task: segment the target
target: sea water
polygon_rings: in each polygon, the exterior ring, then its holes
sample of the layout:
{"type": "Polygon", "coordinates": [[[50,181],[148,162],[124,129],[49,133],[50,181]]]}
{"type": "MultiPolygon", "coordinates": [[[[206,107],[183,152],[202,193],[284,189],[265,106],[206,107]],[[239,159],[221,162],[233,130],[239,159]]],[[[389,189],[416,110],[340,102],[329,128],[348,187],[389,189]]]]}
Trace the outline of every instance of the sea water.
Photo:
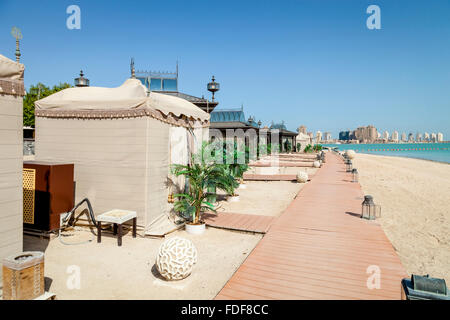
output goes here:
{"type": "Polygon", "coordinates": [[[412,158],[423,159],[441,162],[450,163],[450,143],[390,143],[386,144],[325,144],[322,146],[333,147],[337,147],[339,151],[343,151],[351,149],[357,152],[370,154],[374,154],[390,156],[395,156],[412,158]]]}

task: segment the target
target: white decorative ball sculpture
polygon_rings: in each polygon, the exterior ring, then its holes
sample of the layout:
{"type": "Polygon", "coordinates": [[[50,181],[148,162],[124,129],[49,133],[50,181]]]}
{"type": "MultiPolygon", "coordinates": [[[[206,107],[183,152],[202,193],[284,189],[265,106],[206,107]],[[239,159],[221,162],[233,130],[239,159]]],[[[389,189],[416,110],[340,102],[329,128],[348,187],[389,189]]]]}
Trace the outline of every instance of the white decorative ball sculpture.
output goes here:
{"type": "Polygon", "coordinates": [[[156,267],[160,274],[167,280],[180,280],[188,277],[191,273],[195,264],[197,263],[197,251],[191,240],[179,237],[173,237],[163,242],[160,247],[156,260],[156,267]]]}
{"type": "Polygon", "coordinates": [[[318,161],[314,161],[313,165],[315,168],[319,168],[320,166],[320,162],[318,161]]]}
{"type": "Polygon", "coordinates": [[[308,180],[308,173],[304,171],[299,171],[297,174],[297,182],[302,183],[306,183],[308,180]]]}
{"type": "Polygon", "coordinates": [[[356,154],[354,150],[348,150],[347,149],[346,154],[349,159],[354,159],[356,154]]]}

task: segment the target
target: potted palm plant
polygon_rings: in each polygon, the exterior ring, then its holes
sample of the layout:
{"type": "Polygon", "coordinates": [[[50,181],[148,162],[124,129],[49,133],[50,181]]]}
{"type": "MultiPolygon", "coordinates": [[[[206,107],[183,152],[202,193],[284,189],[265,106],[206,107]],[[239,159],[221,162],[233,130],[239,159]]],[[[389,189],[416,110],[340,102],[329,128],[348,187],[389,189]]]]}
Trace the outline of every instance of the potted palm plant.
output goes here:
{"type": "Polygon", "coordinates": [[[236,144],[232,154],[226,154],[224,158],[225,163],[232,162],[225,165],[225,170],[228,171],[229,175],[233,177],[233,180],[229,182],[228,188],[231,192],[228,197],[228,201],[233,202],[239,201],[239,195],[234,191],[238,188],[246,188],[242,187],[243,183],[243,175],[249,168],[247,164],[248,162],[248,149],[246,152],[242,152],[238,151],[236,146],[236,144]],[[246,162],[243,164],[238,161],[242,156],[246,162]],[[227,161],[227,157],[231,157],[232,161],[227,161]]]}
{"type": "Polygon", "coordinates": [[[201,218],[202,212],[209,211],[216,212],[214,205],[208,199],[212,193],[207,191],[208,187],[213,185],[218,189],[223,190],[228,193],[232,191],[232,180],[235,179],[224,170],[223,165],[214,163],[209,157],[205,157],[206,146],[203,145],[199,155],[193,156],[190,164],[186,165],[176,164],[172,165],[172,172],[177,176],[182,175],[186,177],[189,187],[186,193],[175,194],[176,200],[174,206],[175,211],[182,214],[189,219],[186,225],[186,232],[193,234],[202,234],[205,230],[205,224],[201,218]]]}

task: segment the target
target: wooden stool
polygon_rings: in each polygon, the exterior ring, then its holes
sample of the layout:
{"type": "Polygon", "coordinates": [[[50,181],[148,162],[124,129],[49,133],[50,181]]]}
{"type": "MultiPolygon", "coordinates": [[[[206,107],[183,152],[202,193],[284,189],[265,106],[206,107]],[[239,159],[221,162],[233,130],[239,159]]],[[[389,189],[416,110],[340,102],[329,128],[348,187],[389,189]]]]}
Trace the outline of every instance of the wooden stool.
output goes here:
{"type": "Polygon", "coordinates": [[[137,213],[134,211],[123,210],[115,209],[104,213],[96,217],[97,223],[97,242],[101,244],[101,230],[102,222],[111,223],[113,224],[113,232],[115,236],[117,233],[118,246],[122,246],[122,224],[132,219],[133,223],[132,234],[133,238],[136,238],[137,218],[137,213]]]}

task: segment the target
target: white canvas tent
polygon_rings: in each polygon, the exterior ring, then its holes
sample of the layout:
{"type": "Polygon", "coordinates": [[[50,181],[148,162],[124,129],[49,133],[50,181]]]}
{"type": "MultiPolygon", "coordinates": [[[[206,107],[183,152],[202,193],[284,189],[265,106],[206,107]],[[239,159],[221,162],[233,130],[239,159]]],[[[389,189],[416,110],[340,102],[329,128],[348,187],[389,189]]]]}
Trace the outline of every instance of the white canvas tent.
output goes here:
{"type": "Polygon", "coordinates": [[[87,196],[91,201],[96,215],[114,208],[138,211],[138,224],[149,230],[156,218],[169,215],[168,194],[177,192],[176,188],[184,189],[184,181],[170,176],[170,164],[177,163],[185,164],[201,142],[209,137],[209,114],[184,99],[158,93],[150,92],[136,79],[128,79],[119,88],[83,87],[66,89],[35,102],[36,130],[35,154],[36,160],[75,163],[76,203],[87,196]]]}
{"type": "MultiPolygon", "coordinates": [[[[23,245],[23,216],[22,212],[23,205],[22,198],[23,194],[22,185],[23,141],[23,119],[22,115],[23,109],[23,103],[24,87],[23,83],[24,65],[13,61],[1,55],[0,56],[0,261],[7,256],[21,252],[23,245]]],[[[2,270],[0,267],[0,288],[2,280],[2,270]]]]}

